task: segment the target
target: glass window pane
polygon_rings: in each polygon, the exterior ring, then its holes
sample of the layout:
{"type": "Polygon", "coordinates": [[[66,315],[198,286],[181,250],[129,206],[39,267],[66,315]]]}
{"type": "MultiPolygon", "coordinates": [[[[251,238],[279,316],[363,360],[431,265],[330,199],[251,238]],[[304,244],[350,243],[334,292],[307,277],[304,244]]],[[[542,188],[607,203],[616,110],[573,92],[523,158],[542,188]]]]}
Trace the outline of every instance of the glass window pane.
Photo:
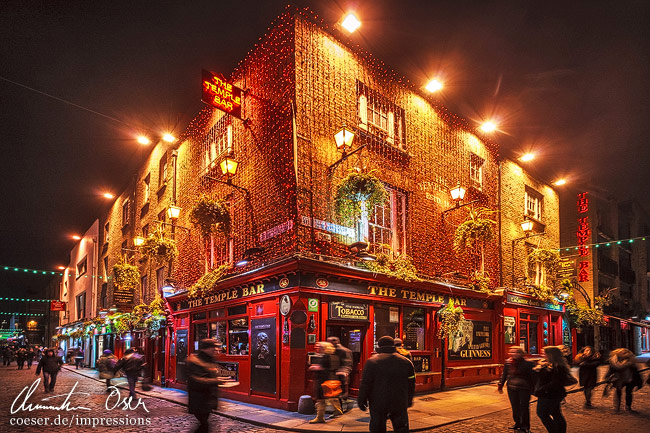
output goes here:
{"type": "Polygon", "coordinates": [[[241,305],[237,306],[228,308],[228,315],[237,315],[246,314],[246,305],[241,305]]]}
{"type": "Polygon", "coordinates": [[[403,346],[409,350],[425,350],[425,310],[420,308],[403,307],[403,328],[402,332],[403,336],[403,346]]]}
{"type": "Polygon", "coordinates": [[[247,355],[249,351],[248,319],[247,316],[243,318],[235,319],[229,321],[229,340],[228,345],[229,349],[228,353],[232,355],[247,355]]]}
{"type": "Polygon", "coordinates": [[[210,338],[211,338],[217,341],[222,352],[226,352],[227,347],[227,343],[226,322],[224,321],[214,322],[210,323],[210,338]]]}
{"type": "Polygon", "coordinates": [[[221,309],[217,310],[213,310],[209,312],[209,316],[212,320],[212,318],[216,318],[225,317],[225,311],[224,309],[221,309]]]}
{"type": "Polygon", "coordinates": [[[208,325],[205,323],[198,323],[200,324],[195,324],[194,329],[195,330],[194,335],[194,351],[198,350],[198,344],[200,340],[208,338],[208,325]]]}
{"type": "Polygon", "coordinates": [[[383,336],[390,336],[394,338],[398,337],[399,311],[396,307],[377,305],[374,309],[375,324],[374,340],[376,345],[377,340],[383,336]],[[391,309],[393,310],[391,315],[391,309]]]}
{"type": "Polygon", "coordinates": [[[532,354],[537,354],[539,353],[539,349],[537,343],[537,324],[535,323],[530,323],[529,326],[529,353],[532,354]]]}
{"type": "Polygon", "coordinates": [[[207,316],[205,312],[200,312],[202,313],[195,313],[193,316],[193,320],[201,320],[206,319],[207,316]]]}

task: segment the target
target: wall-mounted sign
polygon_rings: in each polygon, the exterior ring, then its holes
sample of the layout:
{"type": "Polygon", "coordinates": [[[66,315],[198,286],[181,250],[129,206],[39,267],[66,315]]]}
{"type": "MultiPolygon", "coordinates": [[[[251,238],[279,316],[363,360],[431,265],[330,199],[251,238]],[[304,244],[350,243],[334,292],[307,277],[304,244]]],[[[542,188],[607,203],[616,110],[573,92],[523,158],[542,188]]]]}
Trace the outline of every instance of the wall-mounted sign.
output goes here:
{"type": "Polygon", "coordinates": [[[369,317],[367,304],[354,303],[335,301],[329,304],[330,313],[329,315],[331,320],[357,320],[368,321],[369,317]]]}
{"type": "Polygon", "coordinates": [[[280,299],[279,309],[281,314],[284,316],[287,316],[291,308],[292,304],[291,300],[289,296],[290,295],[283,295],[280,299]]]}
{"type": "Polygon", "coordinates": [[[251,382],[250,387],[251,391],[258,391],[271,394],[276,394],[276,320],[274,316],[273,318],[255,319],[251,319],[251,382]]]}
{"type": "MultiPolygon", "coordinates": [[[[345,236],[352,238],[354,237],[354,229],[329,222],[324,221],[317,219],[313,219],[313,227],[318,229],[345,236]]],[[[312,219],[308,216],[303,215],[301,218],[301,224],[310,227],[312,226],[312,219]]]]}
{"type": "Polygon", "coordinates": [[[431,355],[412,355],[414,368],[416,372],[429,372],[431,368],[431,355]]]}
{"type": "Polygon", "coordinates": [[[588,245],[591,233],[590,224],[588,213],[589,209],[589,200],[587,196],[587,192],[577,194],[577,209],[578,215],[576,237],[578,242],[580,258],[578,264],[578,282],[586,282],[590,281],[590,270],[591,262],[588,258],[590,254],[590,250],[588,245]]]}
{"type": "Polygon", "coordinates": [[[576,262],[575,258],[569,257],[561,258],[558,264],[557,278],[566,279],[577,277],[576,262]]]}
{"type": "Polygon", "coordinates": [[[65,311],[65,304],[67,303],[60,301],[56,300],[52,300],[54,301],[51,301],[51,311],[65,311]]]}
{"type": "Polygon", "coordinates": [[[216,74],[206,70],[202,70],[202,101],[216,108],[241,119],[242,90],[226,80],[221,74],[216,74]]]}
{"type": "Polygon", "coordinates": [[[522,305],[536,307],[551,310],[558,311],[562,311],[562,306],[559,304],[554,304],[551,302],[546,302],[539,300],[508,293],[507,296],[507,302],[522,305]]]}
{"type": "Polygon", "coordinates": [[[294,220],[289,220],[285,222],[271,228],[259,234],[259,238],[260,242],[263,242],[290,230],[294,227],[294,220]]]}
{"type": "Polygon", "coordinates": [[[219,377],[227,377],[233,381],[238,382],[238,376],[239,362],[225,362],[217,361],[217,373],[219,377]]]}
{"type": "Polygon", "coordinates": [[[515,333],[516,325],[516,318],[512,316],[504,316],[504,336],[505,344],[515,344],[516,337],[515,333]]]}
{"type": "Polygon", "coordinates": [[[317,278],[316,281],[316,285],[320,288],[327,288],[329,284],[328,280],[325,278],[317,278]]]}
{"type": "Polygon", "coordinates": [[[460,330],[448,339],[448,360],[488,359],[492,357],[491,344],[492,338],[492,322],[487,322],[466,320],[461,326],[460,330]]]}
{"type": "Polygon", "coordinates": [[[123,309],[127,309],[133,306],[134,300],[134,289],[121,289],[115,288],[113,295],[113,300],[117,307],[123,309]]]}
{"type": "Polygon", "coordinates": [[[318,312],[318,303],[319,303],[317,298],[309,298],[308,301],[308,311],[311,312],[318,312]]]}

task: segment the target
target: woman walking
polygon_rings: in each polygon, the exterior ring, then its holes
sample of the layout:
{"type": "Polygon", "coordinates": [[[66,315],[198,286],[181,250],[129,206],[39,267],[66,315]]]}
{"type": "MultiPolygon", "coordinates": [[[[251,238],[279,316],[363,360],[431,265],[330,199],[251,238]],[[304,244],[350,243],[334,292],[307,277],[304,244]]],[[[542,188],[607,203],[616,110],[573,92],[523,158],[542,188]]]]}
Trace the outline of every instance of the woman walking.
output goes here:
{"type": "Polygon", "coordinates": [[[591,346],[585,346],[576,357],[576,363],[579,368],[579,385],[583,387],[585,399],[585,408],[591,408],[593,407],[591,402],[592,392],[597,383],[597,368],[601,361],[601,357],[599,352],[595,352],[591,346]]]}
{"type": "Polygon", "coordinates": [[[626,411],[632,411],[631,407],[632,403],[632,392],[635,387],[642,388],[642,380],[635,362],[635,355],[629,349],[623,348],[613,350],[610,354],[609,363],[609,369],[606,376],[607,381],[615,388],[614,401],[614,408],[616,413],[620,413],[620,406],[623,388],[625,388],[626,398],[626,411]]]}
{"type": "Polygon", "coordinates": [[[316,405],[317,416],[308,423],[325,423],[324,416],[328,400],[333,407],[335,411],[334,415],[342,415],[343,413],[340,402],[337,395],[326,395],[327,391],[323,389],[323,384],[327,381],[337,381],[336,372],[339,366],[338,358],[335,354],[335,348],[331,343],[325,342],[320,342],[316,344],[317,355],[313,358],[312,364],[308,370],[316,372],[315,393],[317,398],[316,405]]]}
{"type": "Polygon", "coordinates": [[[529,406],[531,393],[533,386],[533,375],[532,371],[534,364],[524,358],[525,351],[520,347],[511,347],[509,351],[510,358],[506,362],[501,379],[498,385],[498,391],[502,394],[504,383],[506,383],[508,396],[511,405],[513,417],[515,424],[509,429],[520,430],[527,433],[530,432],[530,415],[529,406]]]}
{"type": "Polygon", "coordinates": [[[106,391],[108,392],[111,385],[111,379],[114,378],[114,373],[113,371],[117,363],[117,358],[110,349],[106,349],[100,357],[97,362],[97,367],[99,371],[99,375],[100,379],[105,379],[106,383],[106,391]]]}
{"type": "Polygon", "coordinates": [[[566,421],[562,414],[561,407],[561,403],[567,394],[564,387],[572,379],[576,383],[571,374],[565,358],[559,348],[555,346],[544,347],[544,359],[540,360],[533,370],[537,375],[537,383],[535,387],[534,395],[538,397],[537,414],[540,419],[549,433],[566,433],[567,427],[566,421]]]}

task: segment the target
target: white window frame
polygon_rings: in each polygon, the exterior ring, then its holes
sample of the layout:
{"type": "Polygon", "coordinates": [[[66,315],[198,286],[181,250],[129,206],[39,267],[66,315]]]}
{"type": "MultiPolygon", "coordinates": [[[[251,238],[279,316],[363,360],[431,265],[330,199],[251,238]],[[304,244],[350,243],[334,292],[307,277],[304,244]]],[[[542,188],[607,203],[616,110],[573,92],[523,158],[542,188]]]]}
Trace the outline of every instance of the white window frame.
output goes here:
{"type": "Polygon", "coordinates": [[[390,102],[380,94],[376,92],[359,82],[357,82],[357,99],[359,128],[372,133],[377,133],[383,137],[388,143],[403,150],[405,146],[405,141],[403,123],[404,111],[398,106],[390,102]]]}
{"type": "Polygon", "coordinates": [[[127,199],[123,202],[122,207],[122,227],[123,227],[127,226],[130,222],[130,201],[131,200],[127,199]]]}
{"type": "Polygon", "coordinates": [[[470,157],[470,164],[469,169],[470,175],[470,179],[472,186],[480,190],[482,189],[483,183],[483,168],[485,164],[485,160],[479,156],[471,152],[470,157]]]}
{"type": "MultiPolygon", "coordinates": [[[[234,264],[234,239],[232,236],[228,236],[225,242],[219,242],[219,240],[215,238],[215,234],[211,234],[208,249],[209,258],[208,262],[211,269],[219,266],[223,264],[234,264]]],[[[233,203],[230,201],[225,204],[229,209],[233,222],[236,218],[232,218],[234,208],[233,203]]]]}
{"type": "Polygon", "coordinates": [[[539,221],[541,221],[542,217],[543,196],[536,191],[526,186],[525,194],[524,213],[527,216],[539,221]]]}
{"type": "Polygon", "coordinates": [[[158,180],[158,186],[159,190],[167,181],[168,169],[168,165],[169,165],[166,152],[164,153],[159,160],[158,169],[159,167],[158,180]]]}
{"type": "Polygon", "coordinates": [[[389,205],[390,225],[382,225],[375,222],[371,222],[372,218],[366,208],[366,203],[362,202],[362,209],[361,218],[357,226],[357,240],[362,240],[374,244],[381,243],[389,245],[393,252],[398,253],[404,253],[406,250],[406,223],[407,201],[407,194],[389,186],[385,185],[386,190],[389,194],[389,198],[388,202],[382,205],[375,207],[374,212],[380,211],[385,212],[387,203],[389,205]],[[370,239],[370,230],[371,226],[390,231],[390,242],[386,243],[384,240],[370,239]],[[398,215],[398,204],[401,205],[402,213],[398,215]]]}
{"type": "Polygon", "coordinates": [[[150,173],[143,179],[144,187],[143,205],[148,203],[150,198],[150,173]]]}
{"type": "Polygon", "coordinates": [[[206,135],[204,139],[203,148],[203,168],[208,171],[218,166],[223,156],[231,154],[233,150],[233,131],[230,116],[226,115],[219,119],[206,135]]]}

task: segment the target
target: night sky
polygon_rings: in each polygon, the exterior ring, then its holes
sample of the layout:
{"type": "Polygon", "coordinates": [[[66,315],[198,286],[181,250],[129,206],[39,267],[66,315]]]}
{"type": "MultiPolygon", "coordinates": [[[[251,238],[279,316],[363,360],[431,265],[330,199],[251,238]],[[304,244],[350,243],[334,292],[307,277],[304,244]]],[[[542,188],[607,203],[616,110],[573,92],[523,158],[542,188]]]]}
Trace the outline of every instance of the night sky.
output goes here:
{"type": "MultiPolygon", "coordinates": [[[[200,73],[202,68],[228,74],[262,36],[273,19],[283,11],[287,1],[53,1],[4,1],[0,2],[0,128],[2,187],[0,191],[0,265],[49,270],[68,262],[73,233],[83,233],[108,204],[99,194],[106,189],[119,194],[149,150],[134,141],[138,132],[159,133],[169,129],[178,136],[202,106],[200,99],[200,73]]],[[[619,198],[637,198],[650,208],[650,108],[649,104],[650,4],[646,1],[394,1],[296,1],[298,6],[310,6],[331,28],[351,5],[364,25],[350,38],[418,86],[437,75],[447,84],[439,99],[453,112],[475,123],[490,116],[500,121],[500,131],[493,136],[504,154],[518,155],[527,150],[535,150],[534,174],[549,181],[563,176],[574,185],[602,189],[619,198]]],[[[0,267],[0,295],[37,296],[48,280],[43,277],[10,275],[0,267]]]]}

